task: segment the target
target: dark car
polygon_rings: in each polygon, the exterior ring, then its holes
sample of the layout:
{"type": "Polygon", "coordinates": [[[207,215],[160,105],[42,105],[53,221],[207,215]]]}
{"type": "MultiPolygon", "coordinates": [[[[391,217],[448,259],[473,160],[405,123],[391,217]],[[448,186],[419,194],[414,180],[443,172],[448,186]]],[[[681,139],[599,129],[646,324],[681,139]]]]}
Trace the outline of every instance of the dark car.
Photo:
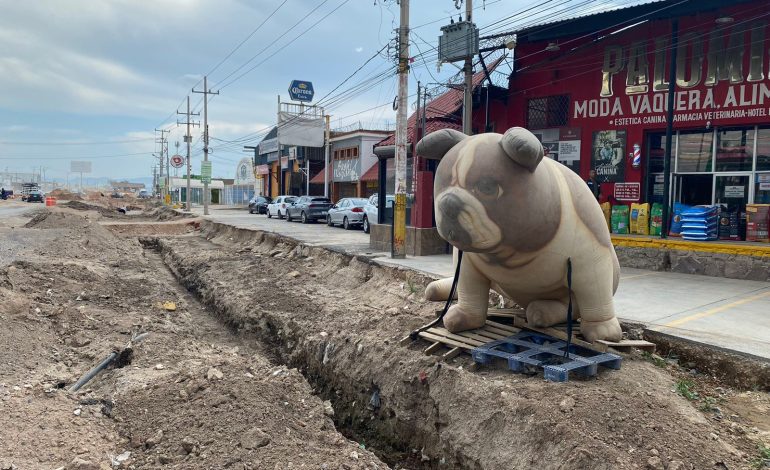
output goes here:
{"type": "Polygon", "coordinates": [[[28,195],[26,197],[26,202],[38,202],[43,203],[44,201],[44,197],[42,192],[38,191],[30,191],[28,195]]]}
{"type": "Polygon", "coordinates": [[[254,196],[249,202],[248,209],[249,207],[249,213],[252,214],[256,213],[259,214],[267,214],[267,205],[272,202],[272,198],[264,196],[254,196]]]}
{"type": "Polygon", "coordinates": [[[327,217],[328,211],[332,204],[330,199],[322,196],[302,196],[289,205],[286,210],[286,218],[288,222],[298,218],[304,223],[310,223],[327,217]]]}

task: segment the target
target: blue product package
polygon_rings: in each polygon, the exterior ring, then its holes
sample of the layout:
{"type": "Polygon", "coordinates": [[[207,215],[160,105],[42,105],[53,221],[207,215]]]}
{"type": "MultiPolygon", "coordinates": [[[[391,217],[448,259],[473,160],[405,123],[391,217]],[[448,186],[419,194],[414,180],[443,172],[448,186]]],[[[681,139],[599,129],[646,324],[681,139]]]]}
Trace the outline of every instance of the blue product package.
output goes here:
{"type": "Polygon", "coordinates": [[[680,203],[674,203],[670,227],[670,235],[674,236],[678,236],[682,229],[682,212],[690,208],[690,206],[680,203]]]}

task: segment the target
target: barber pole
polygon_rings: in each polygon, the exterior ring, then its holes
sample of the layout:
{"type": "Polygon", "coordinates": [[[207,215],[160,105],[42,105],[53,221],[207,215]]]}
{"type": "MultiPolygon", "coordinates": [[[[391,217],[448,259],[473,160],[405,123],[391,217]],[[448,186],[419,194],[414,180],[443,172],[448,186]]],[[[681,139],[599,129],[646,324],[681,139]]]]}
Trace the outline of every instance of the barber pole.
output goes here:
{"type": "Polygon", "coordinates": [[[641,164],[641,149],[639,144],[635,143],[633,147],[633,155],[632,164],[633,168],[639,168],[641,164]]]}

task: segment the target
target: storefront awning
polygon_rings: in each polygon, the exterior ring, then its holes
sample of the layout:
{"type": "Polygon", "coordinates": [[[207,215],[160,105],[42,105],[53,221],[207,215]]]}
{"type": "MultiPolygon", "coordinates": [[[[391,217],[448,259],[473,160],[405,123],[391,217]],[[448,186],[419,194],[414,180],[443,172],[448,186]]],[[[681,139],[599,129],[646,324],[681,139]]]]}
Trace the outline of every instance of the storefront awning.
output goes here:
{"type": "MultiPolygon", "coordinates": [[[[326,170],[326,168],[322,170],[310,180],[309,184],[324,184],[324,174],[326,170]]],[[[330,171],[329,178],[331,181],[332,176],[331,172],[330,171]]]]}

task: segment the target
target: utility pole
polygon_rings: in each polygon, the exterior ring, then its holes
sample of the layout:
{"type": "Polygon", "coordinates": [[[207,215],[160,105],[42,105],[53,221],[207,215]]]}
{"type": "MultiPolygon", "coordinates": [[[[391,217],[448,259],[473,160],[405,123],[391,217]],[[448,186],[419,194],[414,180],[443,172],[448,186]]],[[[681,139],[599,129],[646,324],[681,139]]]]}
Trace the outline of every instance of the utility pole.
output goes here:
{"type": "Polygon", "coordinates": [[[204,188],[203,189],[204,215],[209,215],[209,207],[210,195],[209,190],[210,174],[208,178],[203,175],[203,168],[206,167],[210,173],[210,164],[208,159],[209,147],[208,117],[207,108],[208,94],[218,95],[220,92],[213,92],[207,88],[207,76],[204,76],[204,86],[202,91],[191,90],[194,93],[200,93],[204,95],[203,104],[204,102],[204,112],[203,116],[204,122],[204,145],[203,149],[204,153],[204,162],[201,173],[204,188]]]}
{"type": "MultiPolygon", "coordinates": [[[[161,147],[159,157],[159,184],[162,179],[164,183],[164,187],[161,193],[161,197],[165,199],[164,197],[168,190],[167,182],[164,178],[164,148],[167,155],[167,148],[165,134],[170,133],[170,130],[160,129],[155,129],[155,132],[160,132],[161,136],[160,140],[156,140],[157,143],[160,143],[161,147]]],[[[166,179],[168,176],[168,165],[166,168],[166,179]]]]}
{"type": "MultiPolygon", "coordinates": [[[[473,78],[473,74],[472,55],[465,58],[464,70],[465,78],[463,108],[463,131],[466,135],[470,135],[473,133],[472,128],[472,98],[473,86],[472,82],[473,78]]],[[[466,20],[469,24],[472,24],[472,0],[465,0],[466,20]]]]}
{"type": "Polygon", "coordinates": [[[181,113],[177,110],[177,114],[184,114],[186,117],[184,122],[177,121],[177,125],[184,124],[186,125],[186,134],[183,138],[187,145],[186,160],[186,170],[187,174],[186,183],[186,194],[185,199],[186,205],[185,210],[190,213],[191,209],[191,162],[191,144],[192,138],[190,132],[190,126],[200,126],[200,123],[192,122],[190,121],[191,116],[199,116],[201,113],[191,113],[190,108],[190,98],[188,94],[187,99],[187,109],[186,113],[181,113]]]}
{"type": "Polygon", "coordinates": [[[391,247],[391,257],[395,259],[402,259],[406,257],[406,197],[407,121],[407,107],[409,60],[409,0],[400,0],[399,48],[398,73],[398,102],[396,122],[395,175],[395,193],[392,242],[391,247]]]}
{"type": "Polygon", "coordinates": [[[324,197],[330,197],[329,192],[329,176],[330,154],[330,115],[325,115],[325,156],[324,179],[324,197]]]}
{"type": "Polygon", "coordinates": [[[258,157],[258,152],[259,146],[242,146],[246,150],[252,150],[254,154],[252,165],[252,170],[255,179],[254,184],[254,195],[255,197],[261,194],[263,194],[264,190],[258,193],[257,188],[257,180],[256,169],[258,157]]]}

